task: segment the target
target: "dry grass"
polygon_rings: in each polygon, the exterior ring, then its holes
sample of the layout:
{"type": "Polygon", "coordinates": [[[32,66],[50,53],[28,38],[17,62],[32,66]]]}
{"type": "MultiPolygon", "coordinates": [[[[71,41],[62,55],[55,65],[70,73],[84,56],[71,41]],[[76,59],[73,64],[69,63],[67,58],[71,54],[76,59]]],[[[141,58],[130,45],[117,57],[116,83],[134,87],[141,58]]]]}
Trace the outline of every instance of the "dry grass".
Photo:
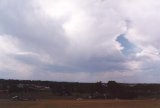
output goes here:
{"type": "Polygon", "coordinates": [[[37,101],[33,102],[25,101],[21,102],[15,101],[16,102],[10,101],[0,101],[0,108],[160,108],[160,100],[83,100],[79,101],[73,100],[44,100],[42,101],[37,101]]]}

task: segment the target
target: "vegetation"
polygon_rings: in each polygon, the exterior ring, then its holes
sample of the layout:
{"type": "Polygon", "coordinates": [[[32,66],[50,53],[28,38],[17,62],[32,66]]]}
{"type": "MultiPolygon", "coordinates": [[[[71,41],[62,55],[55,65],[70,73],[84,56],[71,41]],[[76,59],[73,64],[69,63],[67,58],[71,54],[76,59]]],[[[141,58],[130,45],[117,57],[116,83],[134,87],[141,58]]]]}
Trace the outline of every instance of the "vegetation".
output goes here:
{"type": "Polygon", "coordinates": [[[59,82],[45,81],[41,81],[21,80],[2,80],[1,78],[0,83],[0,99],[12,99],[14,96],[13,100],[27,100],[46,99],[75,99],[79,98],[88,99],[159,99],[160,97],[160,84],[132,84],[118,83],[114,81],[110,81],[107,83],[98,82],[96,83],[88,83],[68,82],[59,82]]]}

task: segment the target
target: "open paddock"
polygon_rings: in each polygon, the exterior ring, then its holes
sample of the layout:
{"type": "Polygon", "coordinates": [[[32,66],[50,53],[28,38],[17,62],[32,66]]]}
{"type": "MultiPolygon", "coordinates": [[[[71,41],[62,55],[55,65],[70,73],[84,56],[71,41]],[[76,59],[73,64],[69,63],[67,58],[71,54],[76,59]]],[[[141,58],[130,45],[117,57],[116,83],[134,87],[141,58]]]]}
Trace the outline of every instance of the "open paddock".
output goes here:
{"type": "Polygon", "coordinates": [[[1,100],[0,103],[0,108],[160,108],[160,100],[47,100],[29,101],[13,101],[1,100]]]}

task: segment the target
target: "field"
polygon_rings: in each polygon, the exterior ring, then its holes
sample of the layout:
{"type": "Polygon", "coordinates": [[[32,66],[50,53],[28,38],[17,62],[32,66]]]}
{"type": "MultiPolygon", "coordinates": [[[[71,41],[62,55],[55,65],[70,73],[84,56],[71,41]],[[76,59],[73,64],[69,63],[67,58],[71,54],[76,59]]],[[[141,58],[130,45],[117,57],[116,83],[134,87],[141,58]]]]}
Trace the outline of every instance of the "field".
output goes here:
{"type": "Polygon", "coordinates": [[[48,100],[30,101],[11,101],[1,100],[0,103],[0,108],[160,108],[160,100],[48,100]]]}

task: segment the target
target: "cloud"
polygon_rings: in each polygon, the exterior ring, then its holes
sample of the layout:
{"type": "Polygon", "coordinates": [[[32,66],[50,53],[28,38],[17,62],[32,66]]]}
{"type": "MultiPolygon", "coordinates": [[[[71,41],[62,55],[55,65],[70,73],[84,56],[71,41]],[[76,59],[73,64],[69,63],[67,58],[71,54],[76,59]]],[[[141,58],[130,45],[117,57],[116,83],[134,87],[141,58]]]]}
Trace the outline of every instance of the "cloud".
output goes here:
{"type": "Polygon", "coordinates": [[[3,78],[13,78],[36,79],[66,81],[94,81],[101,80],[106,81],[111,79],[124,82],[133,82],[137,81],[144,82],[159,82],[156,76],[158,70],[159,56],[159,20],[160,22],[158,13],[160,2],[157,0],[154,1],[150,0],[140,0],[142,1],[134,0],[129,1],[127,0],[119,0],[121,1],[113,0],[89,0],[85,1],[77,0],[67,0],[69,1],[61,0],[12,0],[14,1],[6,0],[0,0],[0,59],[1,57],[0,66],[0,73],[3,78]],[[143,79],[144,75],[153,76],[147,79],[149,80],[143,79]],[[129,55],[124,54],[125,51],[129,51],[129,55]],[[141,49],[141,51],[137,51],[137,49],[141,49]],[[145,69],[149,66],[149,68],[145,69]]]}
{"type": "Polygon", "coordinates": [[[1,78],[18,78],[18,77],[23,79],[23,78],[25,79],[31,75],[32,73],[32,66],[28,65],[24,63],[20,62],[13,57],[13,55],[18,53],[22,51],[21,50],[18,45],[18,43],[19,43],[17,39],[9,35],[1,35],[0,38],[0,52],[1,50],[0,55],[0,60],[1,58],[0,65],[0,70],[1,78]]]}

